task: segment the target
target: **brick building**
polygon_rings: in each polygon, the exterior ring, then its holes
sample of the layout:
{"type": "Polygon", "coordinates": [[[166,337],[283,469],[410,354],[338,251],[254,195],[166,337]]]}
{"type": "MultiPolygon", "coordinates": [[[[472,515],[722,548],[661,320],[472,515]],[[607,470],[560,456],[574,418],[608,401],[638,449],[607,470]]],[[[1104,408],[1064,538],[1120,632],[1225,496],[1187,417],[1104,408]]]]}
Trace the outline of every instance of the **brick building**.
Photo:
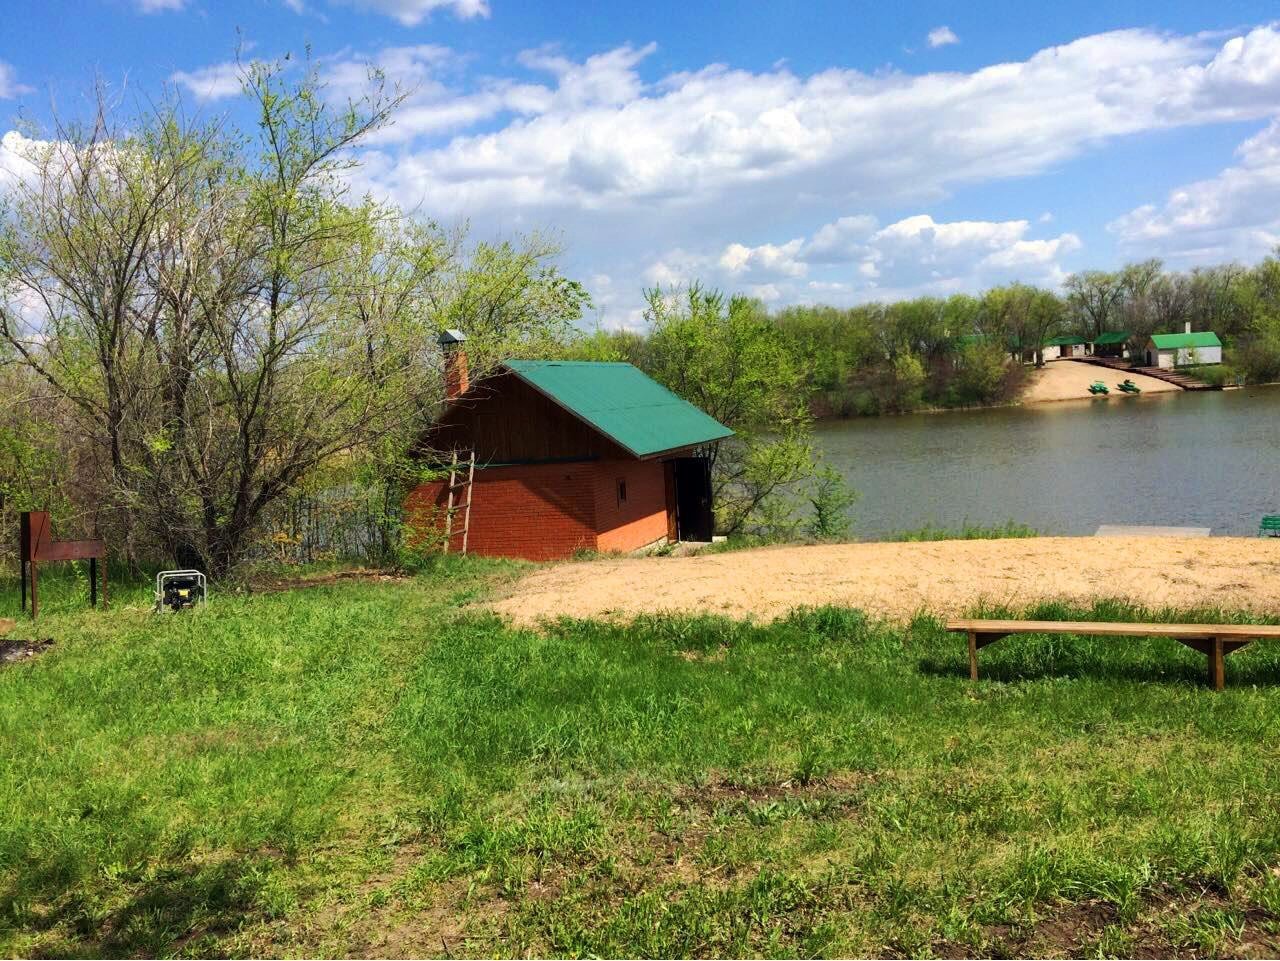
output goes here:
{"type": "MultiPolygon", "coordinates": [[[[511,360],[480,381],[469,383],[462,335],[452,330],[441,337],[446,357],[447,408],[424,438],[423,455],[448,463],[456,451],[463,463],[475,456],[474,481],[466,487],[460,470],[453,494],[456,509],[470,500],[465,549],[476,554],[545,560],[568,557],[578,551],[629,552],[667,540],[711,540],[712,504],[708,450],[733,432],[626,363],[511,360]]],[[[463,510],[457,509],[448,523],[449,483],[444,479],[419,485],[405,501],[411,529],[450,528],[449,550],[462,550],[463,510]]]]}

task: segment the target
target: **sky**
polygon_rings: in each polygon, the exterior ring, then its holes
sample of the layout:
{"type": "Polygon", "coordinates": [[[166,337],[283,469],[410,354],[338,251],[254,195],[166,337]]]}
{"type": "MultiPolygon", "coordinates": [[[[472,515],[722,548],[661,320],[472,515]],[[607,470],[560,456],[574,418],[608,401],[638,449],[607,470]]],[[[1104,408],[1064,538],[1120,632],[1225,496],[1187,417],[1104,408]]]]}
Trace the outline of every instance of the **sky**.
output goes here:
{"type": "Polygon", "coordinates": [[[1056,287],[1069,272],[1159,256],[1173,269],[1232,260],[1254,262],[1280,243],[1280,25],[1274,4],[1244,0],[1031,4],[1009,0],[897,3],[587,3],[484,0],[87,0],[34,4],[0,0],[0,191],[30,130],[86,110],[95,81],[143,101],[176,91],[198,115],[250,121],[239,95],[236,60],[312,57],[336,103],[362,92],[371,63],[409,94],[394,122],[359,147],[351,187],[453,228],[466,223],[474,240],[501,240],[539,231],[560,239],[562,269],[589,289],[594,305],[587,324],[640,327],[645,287],[695,281],[757,297],[773,307],[807,303],[845,304],[973,291],[1014,280],[1056,287]]]}

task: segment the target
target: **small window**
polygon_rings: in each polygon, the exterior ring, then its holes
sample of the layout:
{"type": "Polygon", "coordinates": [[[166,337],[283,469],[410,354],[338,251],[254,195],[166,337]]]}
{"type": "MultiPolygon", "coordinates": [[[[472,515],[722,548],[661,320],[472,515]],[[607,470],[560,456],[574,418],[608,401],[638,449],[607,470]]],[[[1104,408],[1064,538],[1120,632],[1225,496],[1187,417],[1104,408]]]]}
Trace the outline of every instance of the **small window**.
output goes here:
{"type": "Polygon", "coordinates": [[[617,502],[620,507],[627,502],[627,488],[625,479],[618,479],[616,482],[617,496],[617,502]]]}

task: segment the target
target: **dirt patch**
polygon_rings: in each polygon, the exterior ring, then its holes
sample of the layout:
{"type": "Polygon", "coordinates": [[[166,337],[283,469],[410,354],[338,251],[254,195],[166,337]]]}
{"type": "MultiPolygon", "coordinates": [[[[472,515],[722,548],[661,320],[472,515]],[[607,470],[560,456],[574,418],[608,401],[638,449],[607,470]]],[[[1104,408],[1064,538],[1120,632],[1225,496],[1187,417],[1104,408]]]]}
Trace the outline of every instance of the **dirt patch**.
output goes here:
{"type": "Polygon", "coordinates": [[[51,637],[41,640],[32,640],[10,639],[0,640],[0,665],[13,663],[33,658],[47,651],[55,643],[51,637]]]}
{"type": "Polygon", "coordinates": [[[1274,612],[1280,605],[1280,546],[1258,538],[1048,537],[1019,539],[794,546],[683,557],[624,558],[547,566],[517,581],[511,594],[493,605],[500,615],[526,627],[563,616],[626,619],[642,613],[683,612],[774,618],[798,607],[829,604],[862,609],[872,615],[904,620],[923,610],[942,615],[960,615],[981,602],[1022,607],[1041,601],[1087,602],[1101,597],[1128,600],[1151,607],[1215,607],[1274,612]]]}
{"type": "Polygon", "coordinates": [[[0,635],[6,634],[13,630],[16,626],[16,621],[11,619],[4,618],[0,618],[0,635]]]}
{"type": "Polygon", "coordinates": [[[803,782],[795,778],[777,782],[744,781],[713,774],[705,783],[685,788],[676,795],[676,802],[682,807],[712,809],[728,804],[765,802],[793,798],[809,799],[843,797],[873,781],[871,775],[850,773],[832,775],[803,782]]]}

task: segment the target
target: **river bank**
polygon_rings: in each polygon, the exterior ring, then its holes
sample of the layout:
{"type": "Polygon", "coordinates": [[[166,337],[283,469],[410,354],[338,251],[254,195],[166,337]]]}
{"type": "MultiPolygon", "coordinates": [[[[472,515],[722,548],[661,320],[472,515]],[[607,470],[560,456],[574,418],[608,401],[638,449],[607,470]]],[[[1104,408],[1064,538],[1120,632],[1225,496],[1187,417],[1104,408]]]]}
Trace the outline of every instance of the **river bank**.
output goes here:
{"type": "Polygon", "coordinates": [[[1181,388],[1170,383],[1143,374],[1122,372],[1075,360],[1063,359],[1048,362],[1043,368],[1030,372],[1027,385],[1019,400],[1022,405],[1029,405],[1076,400],[1127,400],[1131,397],[1119,391],[1116,386],[1127,378],[1140,388],[1143,394],[1178,392],[1181,388]],[[1089,386],[1099,380],[1110,388],[1111,393],[1096,398],[1089,393],[1089,386]]]}
{"type": "Polygon", "coordinates": [[[531,625],[560,616],[622,618],[649,613],[680,612],[775,618],[797,607],[836,605],[862,609],[873,615],[904,620],[923,610],[943,615],[963,614],[979,604],[1024,606],[1043,601],[1087,602],[1101,598],[1124,600],[1154,608],[1207,606],[1273,612],[1280,604],[1280,540],[1252,538],[1046,537],[1018,539],[790,546],[676,558],[632,558],[552,565],[522,578],[510,596],[493,604],[498,613],[518,624],[531,625]]]}

